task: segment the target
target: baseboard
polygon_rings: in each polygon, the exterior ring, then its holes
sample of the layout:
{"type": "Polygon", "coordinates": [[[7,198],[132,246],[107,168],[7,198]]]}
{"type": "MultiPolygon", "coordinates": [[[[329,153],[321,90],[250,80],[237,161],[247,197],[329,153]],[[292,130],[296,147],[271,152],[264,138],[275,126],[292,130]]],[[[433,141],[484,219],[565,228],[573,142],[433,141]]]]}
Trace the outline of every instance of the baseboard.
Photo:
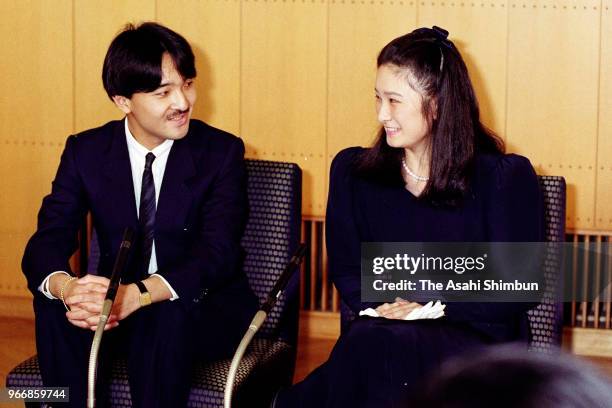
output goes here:
{"type": "Polygon", "coordinates": [[[340,331],[340,314],[332,312],[308,311],[300,311],[300,336],[303,336],[311,338],[336,339],[339,337],[340,331]]]}
{"type": "Polygon", "coordinates": [[[30,319],[34,319],[34,316],[32,302],[32,297],[0,296],[0,316],[4,317],[8,317],[30,319]]]}
{"type": "Polygon", "coordinates": [[[608,329],[577,328],[565,327],[563,333],[563,348],[574,354],[584,356],[590,356],[612,358],[612,330],[608,329]]]}

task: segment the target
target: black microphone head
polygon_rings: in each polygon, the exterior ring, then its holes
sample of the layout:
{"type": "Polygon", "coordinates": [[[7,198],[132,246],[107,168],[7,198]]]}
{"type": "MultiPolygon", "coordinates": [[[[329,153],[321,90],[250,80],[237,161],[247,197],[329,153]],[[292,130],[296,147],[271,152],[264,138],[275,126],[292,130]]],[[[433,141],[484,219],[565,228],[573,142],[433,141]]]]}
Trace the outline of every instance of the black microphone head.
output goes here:
{"type": "Polygon", "coordinates": [[[130,227],[126,227],[124,231],[123,237],[122,239],[121,248],[125,247],[126,248],[130,248],[134,240],[135,234],[135,230],[130,227]]]}
{"type": "Polygon", "coordinates": [[[123,236],[110,279],[110,281],[106,296],[106,299],[114,300],[121,278],[127,262],[128,256],[135,234],[133,228],[127,227],[124,231],[123,236]]]}

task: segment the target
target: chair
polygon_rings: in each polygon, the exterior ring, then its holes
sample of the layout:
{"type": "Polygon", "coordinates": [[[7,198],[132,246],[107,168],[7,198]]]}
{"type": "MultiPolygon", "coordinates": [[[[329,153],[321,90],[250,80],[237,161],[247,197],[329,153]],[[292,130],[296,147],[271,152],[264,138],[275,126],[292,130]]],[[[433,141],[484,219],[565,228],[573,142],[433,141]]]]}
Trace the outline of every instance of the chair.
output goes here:
{"type": "MultiPolygon", "coordinates": [[[[563,303],[559,301],[563,289],[562,262],[561,245],[548,246],[544,264],[544,271],[545,287],[543,299],[539,305],[528,312],[528,316],[531,330],[529,345],[529,350],[550,353],[557,351],[561,344],[563,324],[563,303]]],[[[540,184],[544,199],[545,219],[545,242],[563,243],[565,239],[566,193],[565,178],[557,176],[539,176],[540,184]]]]}
{"type": "MultiPolygon", "coordinates": [[[[248,179],[247,185],[250,211],[242,245],[246,253],[244,269],[254,291],[262,302],[280,275],[299,243],[301,223],[301,170],[296,164],[257,160],[246,160],[248,179]]],[[[233,407],[267,407],[275,391],[279,388],[291,384],[295,365],[299,309],[299,277],[294,274],[285,291],[252,342],[239,367],[235,382],[233,407]]],[[[223,400],[225,381],[231,361],[230,359],[197,366],[194,371],[188,407],[223,407],[223,400]]],[[[112,407],[131,407],[126,361],[118,360],[113,363],[110,396],[112,407]]],[[[9,373],[6,383],[7,387],[27,386],[42,386],[37,357],[35,356],[18,365],[9,373]]],[[[89,266],[88,270],[93,270],[99,255],[95,239],[92,239],[89,266]]]]}
{"type": "MultiPolygon", "coordinates": [[[[555,352],[561,344],[562,336],[563,303],[558,301],[562,282],[562,262],[559,245],[549,246],[544,262],[544,271],[545,287],[543,299],[539,305],[528,312],[528,316],[530,328],[529,349],[535,351],[550,353],[555,352]]],[[[546,242],[563,243],[565,238],[566,183],[563,177],[555,176],[538,176],[544,201],[545,219],[545,236],[546,242]]],[[[345,332],[356,314],[342,301],[341,306],[341,332],[345,332]]]]}

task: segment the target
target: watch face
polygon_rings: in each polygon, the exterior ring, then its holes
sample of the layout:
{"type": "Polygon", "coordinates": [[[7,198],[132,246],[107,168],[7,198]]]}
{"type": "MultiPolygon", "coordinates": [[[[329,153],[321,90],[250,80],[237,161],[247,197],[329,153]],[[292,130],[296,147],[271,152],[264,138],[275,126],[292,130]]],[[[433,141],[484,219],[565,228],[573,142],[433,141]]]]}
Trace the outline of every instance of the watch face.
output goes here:
{"type": "Polygon", "coordinates": [[[151,296],[149,292],[144,292],[146,293],[141,293],[140,298],[140,302],[141,306],[146,306],[151,304],[151,296]]]}

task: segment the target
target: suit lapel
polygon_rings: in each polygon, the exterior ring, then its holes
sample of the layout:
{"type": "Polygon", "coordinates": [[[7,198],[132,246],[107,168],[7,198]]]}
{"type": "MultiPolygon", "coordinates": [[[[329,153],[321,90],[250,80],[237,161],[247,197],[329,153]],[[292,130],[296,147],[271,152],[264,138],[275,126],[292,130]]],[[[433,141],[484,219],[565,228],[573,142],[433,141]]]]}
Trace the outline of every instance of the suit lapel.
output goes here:
{"type": "Polygon", "coordinates": [[[103,191],[105,195],[103,199],[108,201],[109,208],[112,208],[112,215],[118,225],[133,226],[137,225],[137,217],[135,196],[130,162],[123,121],[118,121],[113,128],[111,140],[107,153],[106,151],[107,156],[103,171],[107,184],[103,191]]]}
{"type": "MultiPolygon", "coordinates": [[[[136,203],[130,162],[123,121],[119,121],[113,128],[111,140],[104,154],[103,177],[103,187],[96,201],[103,204],[103,211],[111,225],[121,228],[129,226],[138,229],[138,221],[136,203]]],[[[157,205],[155,227],[156,243],[158,234],[167,231],[174,231],[178,228],[182,229],[191,205],[191,195],[189,182],[196,174],[196,169],[189,138],[175,141],[171,149],[166,166],[157,205]]],[[[156,246],[158,264],[163,261],[163,248],[156,246]]]]}
{"type": "Polygon", "coordinates": [[[164,174],[157,206],[155,227],[156,231],[163,231],[172,225],[177,225],[181,226],[185,219],[191,205],[191,195],[187,180],[194,176],[196,172],[193,155],[189,145],[189,137],[184,137],[186,138],[175,141],[170,151],[164,174]]]}

